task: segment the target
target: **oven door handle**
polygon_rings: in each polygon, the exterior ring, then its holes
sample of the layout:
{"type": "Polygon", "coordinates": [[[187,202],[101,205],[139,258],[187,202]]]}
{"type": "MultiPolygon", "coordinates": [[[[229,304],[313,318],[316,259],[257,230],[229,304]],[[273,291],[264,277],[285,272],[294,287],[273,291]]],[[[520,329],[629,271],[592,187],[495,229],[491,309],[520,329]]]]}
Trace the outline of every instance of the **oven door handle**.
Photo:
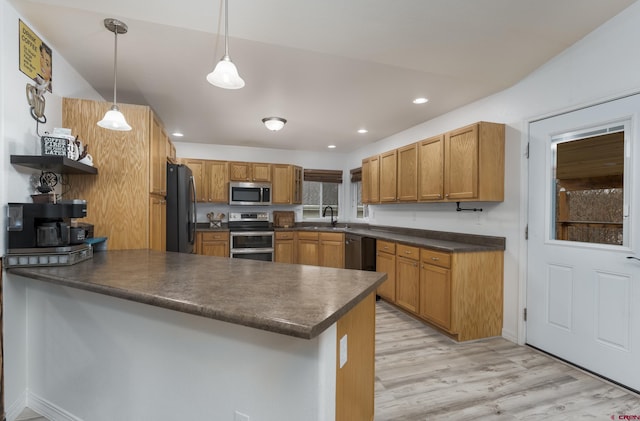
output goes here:
{"type": "Polygon", "coordinates": [[[264,253],[273,253],[275,249],[271,248],[242,248],[238,249],[230,249],[230,254],[245,254],[264,253]]]}

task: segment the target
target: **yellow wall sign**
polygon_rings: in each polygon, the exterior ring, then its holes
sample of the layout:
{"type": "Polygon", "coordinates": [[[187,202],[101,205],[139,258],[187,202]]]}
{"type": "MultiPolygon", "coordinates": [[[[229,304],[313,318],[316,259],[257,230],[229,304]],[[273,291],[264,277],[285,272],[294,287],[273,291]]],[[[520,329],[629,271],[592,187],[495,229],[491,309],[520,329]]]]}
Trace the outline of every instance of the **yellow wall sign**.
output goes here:
{"type": "Polygon", "coordinates": [[[47,91],[52,92],[52,49],[47,45],[21,20],[19,20],[19,67],[21,71],[31,79],[38,84],[48,82],[47,91]]]}

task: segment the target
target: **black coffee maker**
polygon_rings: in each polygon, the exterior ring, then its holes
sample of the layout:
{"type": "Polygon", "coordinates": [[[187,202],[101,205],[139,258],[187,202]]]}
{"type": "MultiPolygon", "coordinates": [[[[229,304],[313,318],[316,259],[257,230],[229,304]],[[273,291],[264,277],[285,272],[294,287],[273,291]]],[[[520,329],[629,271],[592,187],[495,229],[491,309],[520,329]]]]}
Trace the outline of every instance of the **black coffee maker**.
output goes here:
{"type": "Polygon", "coordinates": [[[72,200],[55,203],[8,203],[8,250],[54,247],[62,247],[78,243],[77,236],[71,236],[70,218],[84,218],[87,212],[86,201],[82,200],[72,200]]]}

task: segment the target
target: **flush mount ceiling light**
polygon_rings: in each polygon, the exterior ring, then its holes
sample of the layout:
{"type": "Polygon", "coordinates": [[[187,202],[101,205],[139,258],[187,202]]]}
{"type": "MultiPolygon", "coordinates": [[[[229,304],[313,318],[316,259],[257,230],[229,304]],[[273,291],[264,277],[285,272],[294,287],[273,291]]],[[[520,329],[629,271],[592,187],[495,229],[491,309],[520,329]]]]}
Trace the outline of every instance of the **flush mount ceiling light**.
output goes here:
{"type": "Polygon", "coordinates": [[[228,0],[225,0],[225,53],[212,72],[208,74],[206,78],[208,82],[215,86],[225,89],[239,89],[245,86],[244,80],[240,77],[237,69],[229,57],[228,46],[228,0]]]}
{"type": "Polygon", "coordinates": [[[423,97],[420,97],[413,100],[414,105],[415,104],[423,104],[428,102],[428,99],[423,97]]]}
{"type": "Polygon", "coordinates": [[[268,129],[272,131],[278,131],[282,129],[287,121],[286,119],[278,117],[269,117],[267,118],[263,118],[262,121],[267,128],[268,129]]]}
{"type": "Polygon", "coordinates": [[[113,18],[108,18],[104,20],[104,27],[115,34],[114,63],[114,85],[113,104],[110,110],[108,110],[102,120],[97,123],[100,127],[107,129],[119,131],[129,131],[133,129],[126,121],[124,115],[119,110],[117,106],[117,40],[118,34],[127,34],[128,28],[125,23],[113,18]]]}
{"type": "Polygon", "coordinates": [[[364,134],[368,133],[368,130],[363,128],[361,130],[360,128],[357,132],[360,134],[364,134]]]}

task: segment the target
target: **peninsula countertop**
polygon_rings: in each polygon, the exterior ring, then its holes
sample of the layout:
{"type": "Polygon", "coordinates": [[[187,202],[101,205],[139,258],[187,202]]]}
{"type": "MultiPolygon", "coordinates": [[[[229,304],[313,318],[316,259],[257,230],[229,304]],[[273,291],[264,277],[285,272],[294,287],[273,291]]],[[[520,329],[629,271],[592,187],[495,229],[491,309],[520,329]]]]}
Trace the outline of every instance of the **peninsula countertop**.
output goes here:
{"type": "Polygon", "coordinates": [[[388,277],[383,273],[257,261],[148,250],[98,251],[92,259],[71,266],[11,268],[6,270],[12,274],[187,313],[282,334],[307,339],[315,338],[376,289],[388,277]]]}

